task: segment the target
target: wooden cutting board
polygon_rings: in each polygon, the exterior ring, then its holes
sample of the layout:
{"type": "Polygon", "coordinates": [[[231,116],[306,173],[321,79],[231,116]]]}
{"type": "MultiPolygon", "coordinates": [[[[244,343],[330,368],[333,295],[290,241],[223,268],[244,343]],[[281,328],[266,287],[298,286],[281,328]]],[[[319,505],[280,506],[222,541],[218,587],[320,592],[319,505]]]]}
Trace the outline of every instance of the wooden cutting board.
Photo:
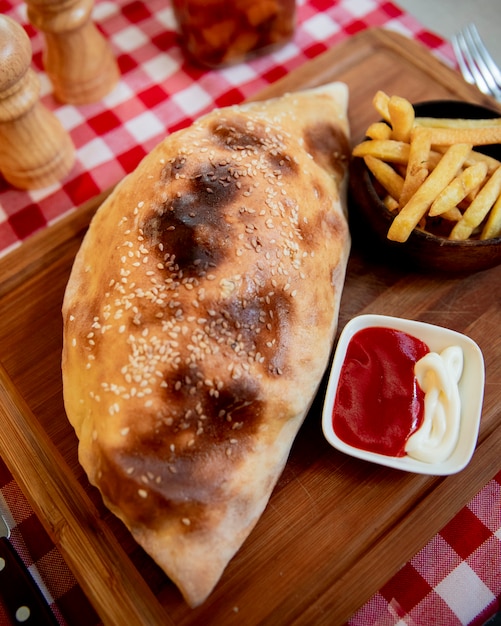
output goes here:
{"type": "MultiPolygon", "coordinates": [[[[354,242],[343,295],[339,329],[356,314],[367,312],[413,318],[453,328],[472,337],[483,350],[486,366],[485,400],[478,446],[471,464],[459,474],[444,478],[408,474],[357,461],[332,450],[321,435],[321,392],[297,438],[285,470],[258,525],[228,567],[219,585],[204,605],[193,611],[187,608],[175,587],[134,542],[126,529],[104,507],[96,490],[90,487],[77,461],[77,440],[64,414],[60,370],[62,297],[73,259],[91,217],[105,195],[83,206],[55,226],[40,233],[0,261],[0,447],[0,453],[106,625],[155,624],[342,624],[443,526],[501,467],[501,341],[498,330],[501,323],[501,267],[461,278],[440,278],[391,267],[354,242]]],[[[416,101],[438,98],[466,99],[494,105],[419,45],[391,32],[368,30],[350,39],[279,81],[257,96],[262,98],[335,80],[343,80],[350,86],[350,119],[354,141],[358,141],[375,115],[370,102],[378,88],[416,101]]]]}

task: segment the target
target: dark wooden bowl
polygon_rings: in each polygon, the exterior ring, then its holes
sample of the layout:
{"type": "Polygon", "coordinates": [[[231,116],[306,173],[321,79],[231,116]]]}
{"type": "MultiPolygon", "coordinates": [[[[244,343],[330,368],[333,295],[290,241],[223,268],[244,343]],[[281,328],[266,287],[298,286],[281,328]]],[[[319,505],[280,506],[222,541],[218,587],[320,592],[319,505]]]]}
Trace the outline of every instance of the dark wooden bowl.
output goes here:
{"type": "MultiPolygon", "coordinates": [[[[403,243],[391,241],[386,237],[393,218],[392,213],[387,209],[375,189],[372,176],[361,158],[354,158],[351,163],[349,192],[350,208],[350,221],[354,238],[359,238],[363,246],[373,248],[378,254],[382,252],[389,261],[402,262],[414,269],[442,272],[448,274],[465,274],[487,269],[495,266],[501,263],[501,237],[485,240],[454,241],[416,229],[411,234],[408,240],[403,243]]],[[[414,105],[417,116],[428,117],[478,119],[500,117],[500,112],[475,104],[459,101],[446,101],[442,100],[425,102],[414,105]]],[[[501,161],[501,143],[491,146],[487,146],[481,150],[501,161]]]]}

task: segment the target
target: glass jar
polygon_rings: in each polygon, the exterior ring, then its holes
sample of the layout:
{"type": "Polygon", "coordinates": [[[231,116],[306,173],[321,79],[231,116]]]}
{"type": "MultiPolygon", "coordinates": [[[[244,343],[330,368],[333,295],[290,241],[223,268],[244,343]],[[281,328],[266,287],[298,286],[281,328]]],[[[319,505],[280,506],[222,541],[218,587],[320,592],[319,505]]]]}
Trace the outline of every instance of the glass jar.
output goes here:
{"type": "Polygon", "coordinates": [[[172,0],[172,5],[180,30],[182,46],[191,58],[199,64],[213,68],[237,63],[253,57],[271,52],[288,42],[293,35],[295,27],[295,0],[172,0]]]}

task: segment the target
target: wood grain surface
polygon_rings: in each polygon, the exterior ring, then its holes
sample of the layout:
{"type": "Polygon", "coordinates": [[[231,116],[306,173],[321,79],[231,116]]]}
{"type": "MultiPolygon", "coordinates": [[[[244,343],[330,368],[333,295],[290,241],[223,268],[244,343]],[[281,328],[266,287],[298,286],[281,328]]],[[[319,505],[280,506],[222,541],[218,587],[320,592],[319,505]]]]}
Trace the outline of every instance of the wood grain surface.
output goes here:
{"type": "MultiPolygon", "coordinates": [[[[438,277],[391,266],[355,238],[342,299],[339,329],[356,314],[371,312],[411,318],[445,326],[469,335],[482,348],[486,366],[485,398],[478,447],[469,466],[458,474],[443,478],[409,474],[352,459],[330,448],[321,435],[322,389],[294,444],[288,464],[257,527],[228,567],[216,589],[203,606],[190,611],[175,587],[133,540],[122,524],[104,508],[98,492],[90,487],[77,459],[77,440],[64,414],[60,368],[62,322],[60,308],[71,265],[89,220],[104,196],[82,207],[51,228],[42,231],[0,261],[0,453],[106,625],[217,624],[342,624],[444,525],[501,467],[501,342],[499,330],[501,322],[500,267],[464,277],[438,277]]],[[[344,80],[350,87],[350,120],[354,142],[360,139],[369,123],[377,118],[370,103],[378,88],[417,101],[440,98],[463,99],[496,105],[464,82],[456,73],[439,63],[426,49],[398,34],[370,29],[350,39],[281,80],[256,97],[262,98],[335,80],[344,80]]]]}

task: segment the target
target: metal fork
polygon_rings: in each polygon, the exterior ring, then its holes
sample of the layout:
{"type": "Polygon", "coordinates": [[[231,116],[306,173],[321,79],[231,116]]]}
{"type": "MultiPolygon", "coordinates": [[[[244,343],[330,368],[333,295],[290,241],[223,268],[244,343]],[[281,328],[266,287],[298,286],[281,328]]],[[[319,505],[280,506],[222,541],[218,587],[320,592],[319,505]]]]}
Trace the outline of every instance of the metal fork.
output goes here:
{"type": "Polygon", "coordinates": [[[496,100],[501,102],[501,71],[489,53],[479,34],[475,24],[471,23],[466,26],[452,37],[452,44],[459,66],[461,72],[464,78],[468,83],[476,85],[483,93],[494,97],[496,100]]]}

